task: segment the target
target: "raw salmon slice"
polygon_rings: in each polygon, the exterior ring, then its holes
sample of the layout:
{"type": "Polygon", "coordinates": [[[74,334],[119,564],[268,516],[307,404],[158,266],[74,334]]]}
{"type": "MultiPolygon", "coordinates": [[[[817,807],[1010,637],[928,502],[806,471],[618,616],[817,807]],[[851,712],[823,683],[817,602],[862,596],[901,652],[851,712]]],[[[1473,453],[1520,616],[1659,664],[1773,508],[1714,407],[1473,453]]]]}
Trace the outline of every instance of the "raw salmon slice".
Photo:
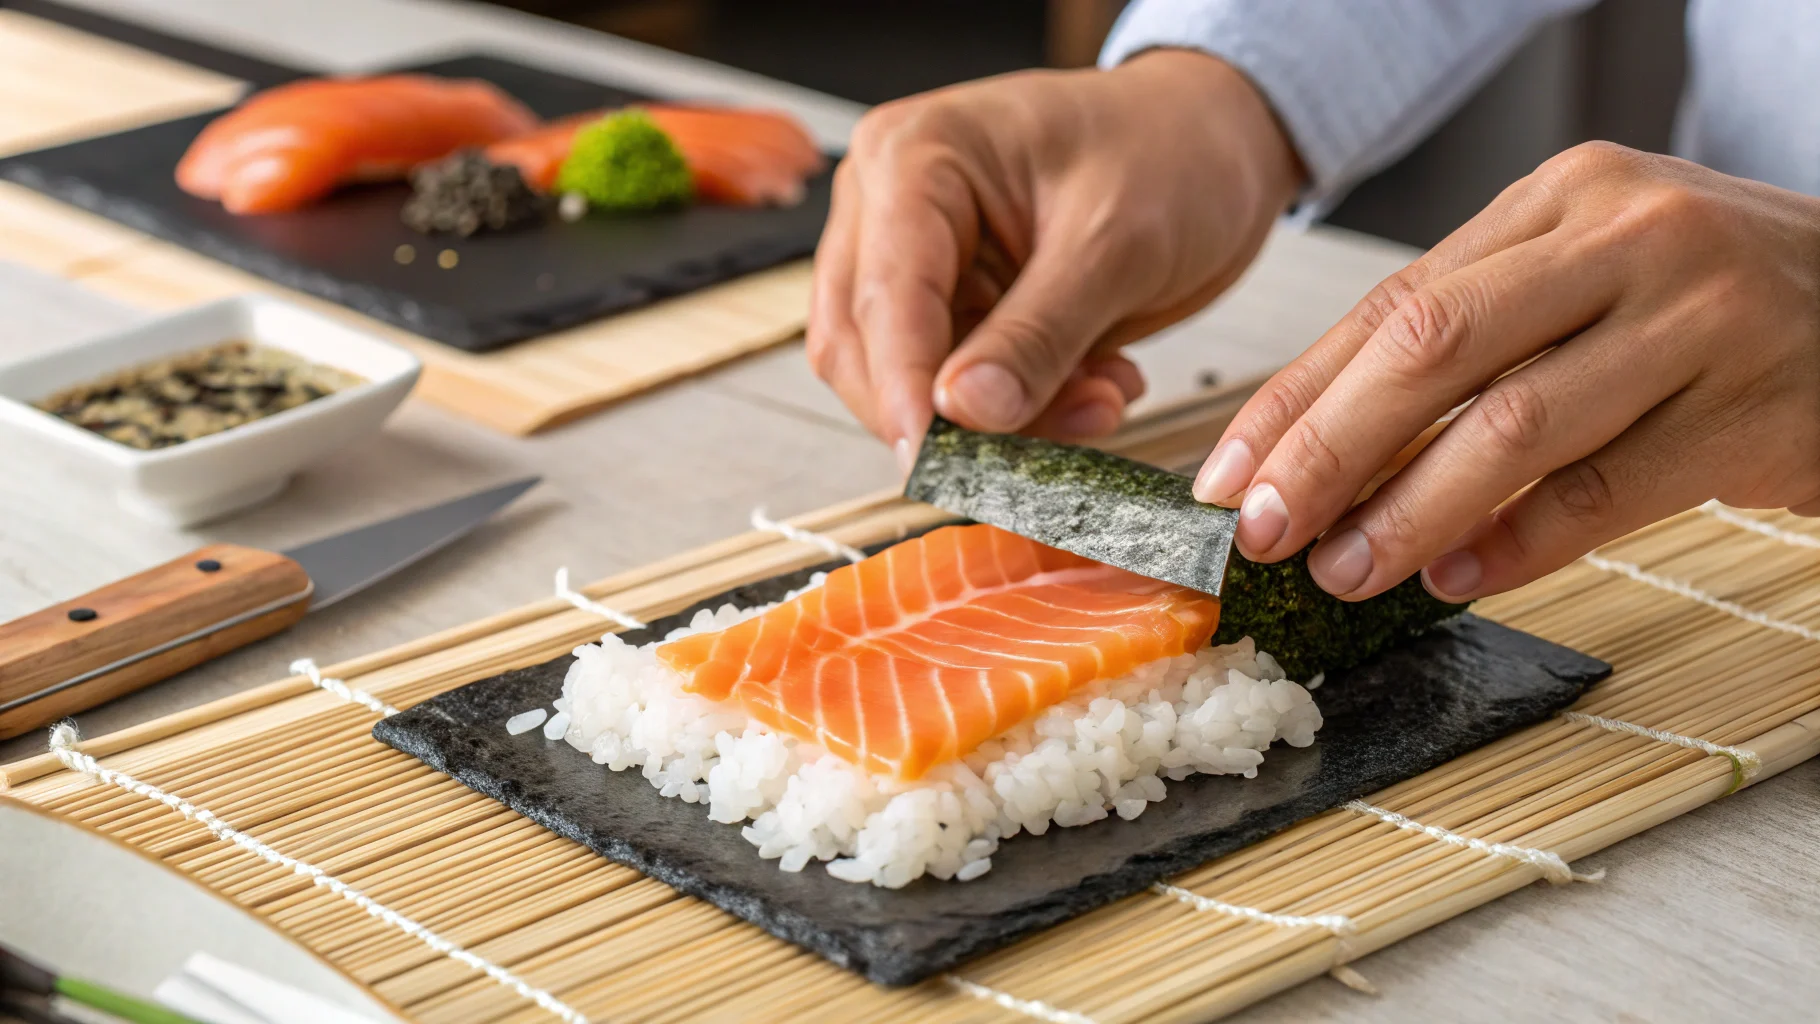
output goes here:
{"type": "Polygon", "coordinates": [[[348,182],[400,178],[412,168],[466,147],[479,147],[532,130],[539,122],[532,112],[492,85],[476,80],[453,80],[421,75],[390,75],[364,78],[303,80],[261,92],[208,125],[190,146],[175,171],[179,186],[196,197],[219,200],[233,214],[253,214],[285,211],[304,206],[348,182]]]}
{"type": "MultiPolygon", "coordinates": [[[[704,200],[738,205],[791,204],[802,200],[804,180],[822,169],[826,161],[805,129],[785,114],[762,110],[655,105],[642,108],[676,143],[690,169],[697,194],[704,200]]],[[[576,130],[613,112],[601,109],[552,121],[538,129],[488,146],[486,156],[496,163],[516,165],[531,186],[548,192],[554,185],[561,164],[568,156],[576,130]]]]}
{"type": "Polygon", "coordinates": [[[691,635],[659,646],[657,658],[684,677],[685,689],[715,700],[737,699],[753,718],[878,774],[909,781],[1032,718],[1087,684],[1126,675],[1139,665],[1200,649],[1218,626],[1217,598],[1062,552],[988,525],[941,528],[829,574],[823,586],[721,632],[691,635]]]}

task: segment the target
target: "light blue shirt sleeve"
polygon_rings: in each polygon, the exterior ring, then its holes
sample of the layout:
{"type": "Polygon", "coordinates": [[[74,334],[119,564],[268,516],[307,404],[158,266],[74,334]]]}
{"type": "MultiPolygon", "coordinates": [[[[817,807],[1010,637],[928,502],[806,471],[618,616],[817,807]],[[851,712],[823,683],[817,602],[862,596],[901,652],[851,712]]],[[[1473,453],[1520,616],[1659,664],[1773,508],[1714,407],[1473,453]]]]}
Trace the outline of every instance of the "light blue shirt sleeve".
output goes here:
{"type": "Polygon", "coordinates": [[[1304,222],[1325,213],[1356,183],[1400,157],[1440,124],[1545,20],[1592,6],[1593,0],[1134,0],[1121,15],[1101,53],[1100,66],[1109,68],[1153,47],[1184,48],[1210,53],[1235,66],[1256,85],[1274,109],[1308,171],[1310,179],[1293,215],[1304,222]]]}

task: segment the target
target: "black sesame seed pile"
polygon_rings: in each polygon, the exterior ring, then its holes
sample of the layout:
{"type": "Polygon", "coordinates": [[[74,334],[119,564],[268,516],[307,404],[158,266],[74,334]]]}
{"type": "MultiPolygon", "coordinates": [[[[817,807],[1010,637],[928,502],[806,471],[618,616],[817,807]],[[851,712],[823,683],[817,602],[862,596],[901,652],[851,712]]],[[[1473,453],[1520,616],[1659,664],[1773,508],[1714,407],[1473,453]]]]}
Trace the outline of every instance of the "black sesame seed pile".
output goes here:
{"type": "Polygon", "coordinates": [[[360,378],[338,369],[312,364],[284,351],[235,342],[135,368],[86,385],[67,389],[36,404],[38,408],[117,442],[139,449],[166,448],[296,407],[361,382],[360,378]]]}
{"type": "Polygon", "coordinates": [[[478,151],[466,150],[415,170],[410,177],[414,192],[401,211],[404,223],[423,233],[452,233],[466,238],[483,229],[506,230],[542,219],[548,206],[546,200],[528,185],[516,166],[493,164],[478,151]]]}

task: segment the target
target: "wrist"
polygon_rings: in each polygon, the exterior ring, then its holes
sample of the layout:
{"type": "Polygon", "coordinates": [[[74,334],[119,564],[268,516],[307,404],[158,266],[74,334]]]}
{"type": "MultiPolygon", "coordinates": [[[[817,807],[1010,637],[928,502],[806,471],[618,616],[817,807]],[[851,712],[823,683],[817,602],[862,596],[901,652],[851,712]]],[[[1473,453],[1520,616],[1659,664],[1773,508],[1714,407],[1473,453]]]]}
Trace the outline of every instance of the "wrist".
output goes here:
{"type": "Polygon", "coordinates": [[[1254,198],[1274,215],[1285,210],[1306,181],[1307,171],[1288,134],[1263,93],[1241,70],[1223,59],[1198,50],[1161,48],[1140,53],[1110,72],[1134,81],[1146,94],[1146,102],[1167,104],[1199,116],[1229,141],[1226,147],[1238,168],[1253,185],[1254,198]],[[1218,117],[1206,117],[1207,112],[1218,112],[1218,117]]]}

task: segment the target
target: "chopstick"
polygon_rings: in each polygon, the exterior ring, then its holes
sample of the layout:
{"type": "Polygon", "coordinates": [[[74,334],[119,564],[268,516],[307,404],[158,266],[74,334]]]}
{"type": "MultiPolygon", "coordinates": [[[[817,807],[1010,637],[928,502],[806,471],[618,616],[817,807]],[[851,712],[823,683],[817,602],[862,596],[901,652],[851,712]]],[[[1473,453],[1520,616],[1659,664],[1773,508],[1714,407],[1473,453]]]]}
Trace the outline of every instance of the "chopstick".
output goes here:
{"type": "MultiPolygon", "coordinates": [[[[0,998],[12,992],[46,997],[60,995],[72,1001],[110,1014],[132,1024],[201,1024],[194,1019],[92,982],[61,975],[30,961],[6,947],[0,946],[0,998]]],[[[61,1019],[8,999],[5,1004],[8,1011],[55,1021],[61,1019]]]]}

